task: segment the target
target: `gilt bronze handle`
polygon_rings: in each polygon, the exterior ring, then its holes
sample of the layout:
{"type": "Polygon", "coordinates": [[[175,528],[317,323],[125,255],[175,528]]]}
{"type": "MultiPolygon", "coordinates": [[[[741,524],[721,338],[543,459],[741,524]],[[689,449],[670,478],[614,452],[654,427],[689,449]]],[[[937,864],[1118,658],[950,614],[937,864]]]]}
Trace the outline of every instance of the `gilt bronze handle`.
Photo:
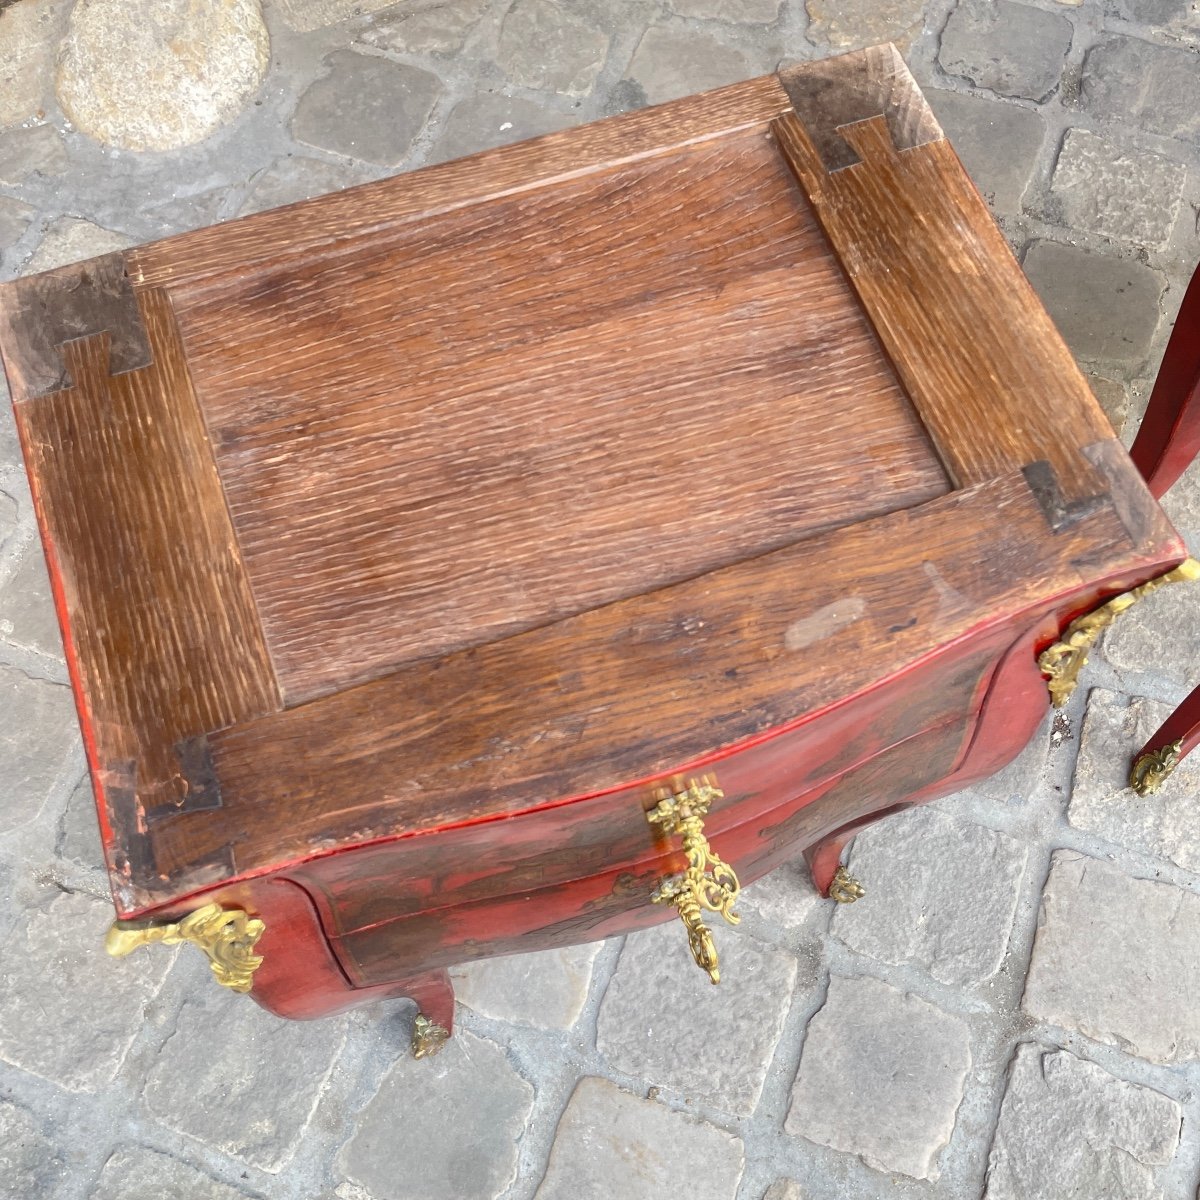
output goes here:
{"type": "Polygon", "coordinates": [[[665,789],[656,794],[657,805],[646,813],[648,821],[668,835],[679,834],[689,866],[685,873],[664,879],[651,897],[652,903],[674,904],[687,930],[689,945],[696,963],[707,972],[714,984],[720,983],[719,960],[711,932],[703,920],[703,910],[719,913],[731,924],[737,924],[741,918],[731,910],[741,889],[735,871],[712,850],[704,833],[703,820],[713,800],[724,796],[714,779],[706,777],[701,780],[691,780],[684,791],[674,794],[665,789]]]}

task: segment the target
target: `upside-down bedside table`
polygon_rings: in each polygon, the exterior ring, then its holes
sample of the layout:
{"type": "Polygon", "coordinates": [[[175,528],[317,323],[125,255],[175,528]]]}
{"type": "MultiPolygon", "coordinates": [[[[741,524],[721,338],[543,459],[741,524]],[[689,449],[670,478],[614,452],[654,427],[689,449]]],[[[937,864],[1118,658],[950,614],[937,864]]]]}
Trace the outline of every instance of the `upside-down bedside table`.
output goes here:
{"type": "Polygon", "coordinates": [[[118,916],[110,949],[189,939],[207,950],[218,979],[285,1017],[313,1017],[390,995],[418,1001],[417,1051],[432,1050],[453,1026],[448,966],[468,959],[586,941],[677,919],[699,965],[717,981],[720,917],[735,920],[738,887],[804,851],[821,890],[847,902],[862,890],[837,864],[845,842],[868,821],[988,776],[1024,747],[1049,702],[1043,668],[1069,688],[1091,635],[1064,627],[1112,597],[1181,569],[1186,552],[1112,431],[895,50],[882,46],[21,280],[0,289],[0,334],[88,752],[118,916]]]}

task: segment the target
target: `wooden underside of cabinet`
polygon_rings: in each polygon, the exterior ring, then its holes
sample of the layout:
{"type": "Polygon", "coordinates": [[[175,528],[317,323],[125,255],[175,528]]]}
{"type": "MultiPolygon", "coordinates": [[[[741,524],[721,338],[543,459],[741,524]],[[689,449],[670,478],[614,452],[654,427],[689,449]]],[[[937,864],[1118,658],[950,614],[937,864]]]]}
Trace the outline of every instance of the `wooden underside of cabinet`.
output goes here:
{"type": "MultiPolygon", "coordinates": [[[[0,335],[81,716],[120,915],[178,915],[206,898],[277,909],[298,946],[322,929],[321,976],[348,988],[383,987],[395,971],[617,932],[669,916],[644,894],[680,856],[644,819],[658,786],[716,770],[725,790],[710,819],[746,880],[870,817],[981,776],[1020,750],[1045,706],[1033,657],[1078,610],[1173,567],[1185,551],[1137,475],[899,57],[887,46],[815,64],[14,282],[0,288],[0,335]]],[[[271,987],[306,1005],[279,966],[271,987]]]]}

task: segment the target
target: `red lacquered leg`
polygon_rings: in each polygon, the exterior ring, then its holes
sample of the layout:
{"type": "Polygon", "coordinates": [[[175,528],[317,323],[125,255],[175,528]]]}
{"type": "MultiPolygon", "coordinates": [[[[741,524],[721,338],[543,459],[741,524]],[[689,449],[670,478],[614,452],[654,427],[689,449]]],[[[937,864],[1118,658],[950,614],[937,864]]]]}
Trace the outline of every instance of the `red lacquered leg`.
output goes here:
{"type": "Polygon", "coordinates": [[[430,972],[399,986],[399,994],[408,996],[417,1004],[418,1012],[414,1021],[412,1040],[413,1056],[418,1059],[436,1054],[453,1032],[455,1001],[453,986],[446,970],[430,972]]]}
{"type": "Polygon", "coordinates": [[[1131,769],[1129,784],[1140,796],[1156,793],[1182,760],[1200,743],[1200,688],[1197,688],[1177,707],[1136,756],[1131,769]]]}
{"type": "Polygon", "coordinates": [[[909,804],[893,805],[848,824],[806,849],[803,854],[809,867],[814,885],[819,893],[840,903],[852,903],[865,894],[865,889],[840,864],[842,854],[846,846],[860,831],[887,816],[907,808],[909,804]]]}
{"type": "Polygon", "coordinates": [[[820,895],[834,899],[841,903],[850,903],[864,895],[866,890],[839,864],[845,847],[859,829],[870,822],[862,822],[847,831],[836,834],[806,849],[804,855],[809,867],[814,885],[820,895]]]}
{"type": "Polygon", "coordinates": [[[1200,273],[1199,269],[1193,276],[1186,292],[1136,440],[1131,450],[1131,458],[1156,498],[1161,497],[1200,452],[1200,273]]]}

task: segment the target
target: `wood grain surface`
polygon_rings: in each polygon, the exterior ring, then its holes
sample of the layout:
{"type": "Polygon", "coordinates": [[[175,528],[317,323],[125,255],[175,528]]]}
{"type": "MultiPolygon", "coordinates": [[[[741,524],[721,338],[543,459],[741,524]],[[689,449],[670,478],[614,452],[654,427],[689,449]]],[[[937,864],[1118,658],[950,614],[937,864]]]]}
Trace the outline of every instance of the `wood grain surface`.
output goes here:
{"type": "Polygon", "coordinates": [[[675,771],[774,731],[904,672],[936,648],[1070,604],[1093,602],[1102,571],[1149,578],[1183,555],[1180,543],[1163,519],[1136,546],[1115,507],[1105,507],[1056,535],[1020,472],[910,509],[817,535],[788,548],[532,631],[401,669],[382,679],[216,733],[206,747],[222,786],[221,814],[187,813],[156,826],[150,840],[157,873],[146,880],[147,895],[174,894],[215,881],[196,864],[227,858],[241,873],[268,870],[312,853],[524,812],[675,771]]]}
{"type": "MultiPolygon", "coordinates": [[[[924,102],[891,52],[875,51],[757,81],[135,250],[96,274],[95,295],[34,336],[36,280],[0,291],[1,335],[18,380],[18,415],[93,763],[121,915],[137,915],[228,881],[306,872],[332,932],[373,941],[354,961],[396,981],[405,946],[433,960],[598,935],[665,918],[629,892],[679,856],[641,828],[645,786],[720,760],[736,784],[714,818],[753,873],[940,779],[958,765],[994,665],[1019,638],[1175,564],[1183,548],[1141,484],[924,102]],[[558,891],[545,916],[532,915],[512,891],[558,891]],[[463,868],[490,845],[511,845],[511,860],[463,868]]],[[[331,959],[323,987],[339,993],[331,959]]]]}
{"type": "Polygon", "coordinates": [[[192,791],[178,753],[181,740],[274,710],[280,702],[166,295],[160,289],[140,293],[136,301],[154,361],[142,369],[112,375],[107,333],[67,342],[62,348],[72,387],[16,404],[16,413],[42,528],[100,805],[117,881],[154,870],[140,855],[141,833],[165,810],[175,814],[220,801],[192,791]]]}
{"type": "Polygon", "coordinates": [[[781,151],[797,174],[956,486],[964,487],[1043,460],[1048,466],[1042,487],[1055,524],[1076,517],[1101,500],[1103,485],[1077,448],[1107,437],[1111,429],[1079,370],[950,145],[916,120],[925,103],[898,55],[873,50],[786,69],[780,76],[798,109],[772,122],[781,151]],[[894,122],[882,113],[845,124],[835,97],[840,87],[857,97],[873,75],[884,75],[887,91],[907,113],[903,145],[893,143],[894,122]],[[827,160],[833,135],[849,144],[857,161],[830,169],[827,160]],[[814,88],[821,94],[821,106],[811,103],[814,88]]]}
{"type": "Polygon", "coordinates": [[[278,265],[281,256],[312,257],[358,253],[377,236],[391,234],[398,226],[490,200],[555,186],[595,171],[654,157],[740,130],[759,129],[790,106],[779,80],[773,75],[755,79],[406,174],[136,248],[127,255],[131,276],[141,285],[221,286],[230,278],[278,265]]]}
{"type": "Polygon", "coordinates": [[[350,259],[300,261],[177,300],[180,325],[268,642],[285,696],[292,704],[385,674],[403,664],[485,642],[777,549],[814,531],[921,503],[947,490],[945,475],[773,141],[762,128],[403,227],[350,259]]]}

